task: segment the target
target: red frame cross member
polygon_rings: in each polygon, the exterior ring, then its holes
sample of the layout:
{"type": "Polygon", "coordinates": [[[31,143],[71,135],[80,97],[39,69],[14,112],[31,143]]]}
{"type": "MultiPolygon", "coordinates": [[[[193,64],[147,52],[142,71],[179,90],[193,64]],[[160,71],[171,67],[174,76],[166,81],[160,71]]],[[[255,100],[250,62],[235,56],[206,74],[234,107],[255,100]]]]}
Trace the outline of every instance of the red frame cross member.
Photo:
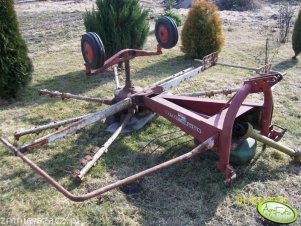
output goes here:
{"type": "MultiPolygon", "coordinates": [[[[90,68],[86,63],[85,66],[85,71],[86,75],[90,75],[95,74],[102,72],[108,68],[112,66],[121,62],[125,62],[135,58],[136,57],[147,56],[151,56],[158,55],[162,54],[162,48],[158,43],[157,47],[157,51],[150,51],[131,49],[124,49],[118,52],[104,62],[104,65],[100,68],[94,70],[90,68]]],[[[91,49],[91,53],[93,54],[93,52],[91,49]]]]}

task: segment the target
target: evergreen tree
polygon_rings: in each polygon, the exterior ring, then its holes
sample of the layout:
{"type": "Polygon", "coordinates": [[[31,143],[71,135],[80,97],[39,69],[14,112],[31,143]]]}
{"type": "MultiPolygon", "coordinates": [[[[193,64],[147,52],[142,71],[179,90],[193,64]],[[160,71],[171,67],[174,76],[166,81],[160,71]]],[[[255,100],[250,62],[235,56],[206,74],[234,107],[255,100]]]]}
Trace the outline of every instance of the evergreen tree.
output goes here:
{"type": "Polygon", "coordinates": [[[0,98],[8,98],[12,97],[15,98],[20,90],[26,86],[30,82],[31,78],[31,74],[33,69],[31,61],[27,54],[27,48],[25,43],[21,36],[15,10],[14,9],[14,4],[13,0],[7,0],[1,1],[0,8],[0,98]]]}
{"type": "Polygon", "coordinates": [[[296,59],[297,55],[299,55],[301,52],[301,8],[300,8],[298,16],[294,26],[294,29],[292,39],[292,44],[295,55],[293,58],[296,59]]]}
{"type": "Polygon", "coordinates": [[[97,10],[94,9],[90,12],[86,12],[84,16],[84,23],[87,32],[96,32],[102,40],[106,51],[106,57],[108,58],[120,50],[126,48],[141,49],[146,40],[149,31],[149,27],[147,22],[148,12],[141,9],[138,0],[96,0],[97,10]]]}
{"type": "Polygon", "coordinates": [[[192,58],[200,58],[200,59],[209,54],[216,51],[220,51],[223,45],[224,41],[222,34],[222,25],[218,14],[218,10],[216,6],[209,0],[194,0],[192,7],[189,12],[188,16],[185,22],[181,33],[182,45],[182,51],[192,58]]]}

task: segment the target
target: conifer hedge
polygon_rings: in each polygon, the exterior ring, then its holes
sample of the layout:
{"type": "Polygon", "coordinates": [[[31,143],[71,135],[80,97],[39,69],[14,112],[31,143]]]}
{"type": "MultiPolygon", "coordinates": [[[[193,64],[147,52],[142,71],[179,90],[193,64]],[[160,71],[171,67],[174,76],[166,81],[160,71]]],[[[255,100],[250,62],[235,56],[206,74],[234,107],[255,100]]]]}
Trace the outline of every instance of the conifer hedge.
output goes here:
{"type": "Polygon", "coordinates": [[[21,36],[15,10],[14,9],[14,4],[13,0],[7,0],[1,1],[0,8],[0,98],[6,99],[9,98],[15,98],[20,91],[29,83],[31,79],[31,75],[33,68],[31,61],[27,54],[27,48],[25,43],[21,36]]]}
{"type": "Polygon", "coordinates": [[[299,55],[301,52],[301,8],[300,8],[297,19],[295,22],[292,38],[292,44],[295,55],[293,58],[296,59],[297,55],[299,55]]]}
{"type": "Polygon", "coordinates": [[[148,12],[141,9],[138,0],[97,0],[96,3],[97,9],[94,9],[90,12],[86,12],[84,16],[84,23],[87,32],[96,32],[102,40],[106,51],[106,57],[108,58],[120,50],[126,48],[141,49],[146,40],[149,30],[148,21],[147,23],[148,12]]]}
{"type": "Polygon", "coordinates": [[[222,33],[222,25],[219,17],[217,8],[212,1],[208,0],[194,0],[192,7],[189,12],[188,16],[185,22],[181,33],[182,47],[182,51],[187,55],[193,58],[198,58],[200,59],[209,54],[216,51],[220,51],[224,43],[224,39],[222,33]]]}

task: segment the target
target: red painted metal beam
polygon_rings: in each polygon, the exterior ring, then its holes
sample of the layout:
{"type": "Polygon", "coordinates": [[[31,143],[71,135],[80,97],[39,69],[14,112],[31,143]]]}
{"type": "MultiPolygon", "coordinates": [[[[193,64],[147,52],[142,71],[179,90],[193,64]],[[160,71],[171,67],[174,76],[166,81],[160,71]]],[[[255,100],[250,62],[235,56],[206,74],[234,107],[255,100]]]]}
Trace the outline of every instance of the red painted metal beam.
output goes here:
{"type": "Polygon", "coordinates": [[[159,95],[151,98],[147,97],[144,98],[144,102],[145,106],[158,114],[162,116],[180,128],[187,133],[201,141],[205,140],[209,137],[218,134],[219,129],[213,126],[208,123],[208,119],[197,114],[185,108],[171,102],[163,98],[159,95]]]}
{"type": "Polygon", "coordinates": [[[158,55],[162,54],[162,49],[160,45],[157,45],[157,50],[156,52],[152,51],[139,50],[133,49],[125,49],[121,50],[105,61],[104,65],[100,68],[99,69],[93,70],[86,65],[86,74],[88,74],[88,75],[101,72],[110,67],[114,65],[119,63],[128,61],[135,58],[136,57],[147,56],[151,56],[158,55]]]}

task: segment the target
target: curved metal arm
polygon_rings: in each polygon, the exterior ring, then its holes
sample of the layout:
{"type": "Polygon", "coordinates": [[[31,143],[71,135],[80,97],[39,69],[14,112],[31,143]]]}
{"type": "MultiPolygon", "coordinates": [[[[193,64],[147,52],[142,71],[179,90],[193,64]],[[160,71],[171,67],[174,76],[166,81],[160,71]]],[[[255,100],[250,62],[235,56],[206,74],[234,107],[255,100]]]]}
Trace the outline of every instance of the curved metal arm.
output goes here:
{"type": "Polygon", "coordinates": [[[99,196],[104,193],[111,190],[119,187],[133,182],[145,176],[149,175],[167,167],[184,160],[189,159],[195,156],[200,154],[205,151],[214,147],[215,145],[215,137],[211,137],[191,151],[178,157],[172,159],[168,161],[155,166],[123,179],[88,193],[83,195],[75,195],[70,192],[60,184],[53,178],[42,169],[24,155],[16,148],[5,139],[0,137],[0,141],[5,145],[5,147],[19,157],[27,164],[37,173],[41,175],[45,180],[70,200],[79,202],[83,201],[99,196]]]}
{"type": "MultiPolygon", "coordinates": [[[[105,61],[104,65],[102,67],[95,70],[93,70],[93,74],[104,71],[106,69],[116,64],[121,62],[125,62],[135,58],[136,57],[145,56],[149,56],[158,55],[162,54],[162,47],[159,45],[157,45],[157,50],[156,52],[154,51],[138,50],[134,49],[125,49],[121,50],[105,61]]],[[[86,73],[91,74],[91,69],[86,65],[86,73]],[[88,71],[87,68],[87,66],[88,67],[88,71]]]]}
{"type": "Polygon", "coordinates": [[[263,111],[264,111],[262,119],[262,131],[267,134],[269,130],[272,108],[272,94],[271,87],[279,82],[282,78],[281,74],[277,73],[250,79],[244,83],[244,85],[236,94],[233,98],[225,116],[221,133],[219,139],[219,146],[218,151],[220,155],[220,159],[218,164],[218,168],[226,174],[226,182],[231,178],[231,174],[233,174],[233,170],[229,164],[230,156],[230,152],[232,132],[233,125],[238,111],[240,107],[248,95],[252,93],[258,93],[263,92],[264,96],[263,111]]]}

